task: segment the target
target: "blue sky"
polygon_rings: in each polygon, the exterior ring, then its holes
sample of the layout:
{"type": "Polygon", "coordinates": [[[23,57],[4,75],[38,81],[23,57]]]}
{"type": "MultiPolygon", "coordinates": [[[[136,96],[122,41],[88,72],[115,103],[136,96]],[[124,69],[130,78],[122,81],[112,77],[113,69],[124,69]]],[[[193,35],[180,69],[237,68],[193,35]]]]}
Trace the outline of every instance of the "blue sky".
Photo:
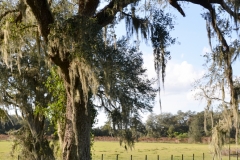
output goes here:
{"type": "MultiPolygon", "coordinates": [[[[200,112],[198,111],[203,111],[206,104],[204,101],[198,101],[194,99],[194,95],[191,90],[193,89],[192,84],[195,80],[199,79],[205,73],[203,65],[204,59],[202,56],[205,52],[210,51],[208,41],[206,29],[206,21],[202,18],[201,14],[207,11],[200,6],[188,3],[181,4],[181,5],[187,17],[183,17],[176,9],[169,5],[165,8],[165,12],[168,12],[174,15],[175,28],[171,33],[171,37],[177,38],[178,43],[168,48],[171,53],[171,59],[167,65],[165,87],[164,91],[161,91],[162,109],[163,112],[170,112],[174,114],[179,110],[186,111],[190,110],[200,112]]],[[[143,42],[139,49],[143,52],[144,63],[144,67],[148,69],[148,76],[151,78],[157,77],[154,68],[153,57],[151,43],[147,46],[143,42]]],[[[103,125],[106,120],[105,115],[101,113],[98,117],[99,121],[95,126],[99,126],[103,125]]],[[[160,109],[157,97],[153,111],[153,113],[160,114],[160,109]]],[[[239,60],[235,65],[234,71],[235,75],[239,75],[238,69],[239,67],[239,60]]],[[[144,113],[143,116],[143,121],[145,121],[150,113],[144,113]]],[[[122,32],[124,34],[125,31],[120,29],[118,32],[122,32]]]]}

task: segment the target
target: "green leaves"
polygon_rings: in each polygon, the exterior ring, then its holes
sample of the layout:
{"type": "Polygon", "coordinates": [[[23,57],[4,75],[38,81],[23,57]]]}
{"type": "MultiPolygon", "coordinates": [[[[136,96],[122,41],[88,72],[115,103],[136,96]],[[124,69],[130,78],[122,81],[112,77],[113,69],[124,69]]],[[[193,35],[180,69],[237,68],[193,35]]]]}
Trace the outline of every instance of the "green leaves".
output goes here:
{"type": "MultiPolygon", "coordinates": [[[[57,125],[58,121],[64,123],[65,123],[65,111],[67,98],[66,96],[66,92],[64,86],[63,81],[58,74],[56,70],[56,67],[52,67],[50,72],[50,76],[48,77],[46,83],[45,81],[45,85],[50,93],[47,93],[52,95],[52,97],[51,101],[47,102],[49,107],[45,109],[44,114],[45,115],[48,117],[53,125],[57,125]]],[[[56,127],[57,129],[57,126],[56,127]]]]}

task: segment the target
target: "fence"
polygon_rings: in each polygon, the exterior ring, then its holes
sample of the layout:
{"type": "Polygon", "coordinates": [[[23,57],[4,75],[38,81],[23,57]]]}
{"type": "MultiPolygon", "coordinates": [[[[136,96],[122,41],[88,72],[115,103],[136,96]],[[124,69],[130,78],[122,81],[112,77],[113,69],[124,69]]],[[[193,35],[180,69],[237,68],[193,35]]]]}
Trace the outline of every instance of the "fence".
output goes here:
{"type": "MultiPolygon", "coordinates": [[[[160,157],[160,155],[156,155],[156,160],[161,160],[160,157]]],[[[119,154],[116,154],[116,160],[121,160],[119,158],[119,154]]],[[[133,155],[130,155],[129,159],[132,160],[134,160],[133,155]]],[[[172,154],[170,158],[169,156],[170,160],[174,160],[174,156],[172,154]]],[[[148,160],[148,157],[148,155],[145,155],[144,160],[148,160]]],[[[205,157],[203,152],[202,157],[201,159],[204,160],[205,160],[205,157]]],[[[104,160],[104,154],[101,155],[101,160],[104,160]]],[[[181,160],[184,160],[184,156],[182,153],[181,160]]],[[[192,160],[195,160],[195,157],[193,153],[192,158],[192,160]]],[[[154,160],[152,158],[150,159],[149,160],[154,160]]],[[[200,160],[199,158],[198,156],[198,160],[200,160]]],[[[179,160],[179,157],[178,158],[179,160]]]]}
{"type": "MultiPolygon", "coordinates": [[[[191,157],[188,156],[187,158],[193,160],[209,160],[209,158],[207,159],[205,159],[205,156],[203,152],[202,156],[198,156],[196,159],[194,154],[193,153],[191,157]]],[[[239,155],[237,154],[229,154],[228,156],[228,160],[238,160],[239,155]],[[231,159],[231,156],[235,156],[234,158],[232,157],[231,159]]],[[[185,158],[183,154],[182,153],[181,157],[178,156],[174,157],[174,155],[171,155],[170,160],[186,160],[183,158],[185,158]]],[[[145,155],[144,160],[153,160],[155,159],[150,158],[152,159],[148,159],[148,155],[145,155]]],[[[155,160],[163,160],[161,159],[160,159],[160,155],[156,155],[156,159],[155,160]]],[[[134,155],[130,155],[129,159],[131,160],[135,160],[133,156],[134,155]]],[[[120,160],[119,155],[120,154],[116,154],[116,160],[120,160]]],[[[101,160],[104,160],[104,154],[101,155],[101,160]]],[[[20,156],[18,154],[18,160],[20,160],[20,156]]],[[[41,157],[41,160],[43,160],[43,157],[41,157]]],[[[135,159],[138,160],[140,159],[135,159]]],[[[214,158],[212,159],[214,160],[214,158]]]]}
{"type": "MultiPolygon", "coordinates": [[[[189,160],[210,160],[208,156],[208,158],[206,158],[204,152],[201,156],[195,157],[195,156],[193,153],[192,156],[190,156],[184,157],[183,153],[181,156],[177,156],[171,155],[168,160],[185,160],[187,158],[189,160]]],[[[236,154],[230,154],[226,157],[224,158],[227,160],[227,159],[230,160],[238,160],[238,156],[240,155],[236,154]]],[[[142,160],[164,160],[166,159],[161,159],[160,155],[156,155],[156,159],[150,158],[152,159],[148,159],[148,155],[145,155],[142,160]]],[[[124,160],[127,158],[123,159],[119,158],[119,154],[116,154],[114,158],[113,156],[111,160],[115,160],[113,159],[120,160],[124,160]]],[[[129,159],[132,160],[139,160],[139,158],[135,159],[134,159],[133,155],[130,155],[129,159]]],[[[104,154],[102,154],[100,160],[105,160],[104,158],[104,154]]],[[[214,158],[210,158],[213,160],[214,160],[214,158]]]]}

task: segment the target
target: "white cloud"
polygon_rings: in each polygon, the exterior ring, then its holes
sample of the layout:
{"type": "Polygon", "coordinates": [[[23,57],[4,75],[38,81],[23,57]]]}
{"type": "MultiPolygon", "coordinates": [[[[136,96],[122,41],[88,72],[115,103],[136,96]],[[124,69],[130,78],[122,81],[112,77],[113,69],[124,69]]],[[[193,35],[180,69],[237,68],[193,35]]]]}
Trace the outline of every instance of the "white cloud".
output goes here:
{"type": "MultiPolygon", "coordinates": [[[[201,102],[199,102],[194,99],[194,94],[195,93],[191,92],[192,87],[192,83],[203,76],[204,72],[203,70],[197,70],[193,65],[188,63],[187,61],[183,61],[179,63],[173,62],[174,61],[169,61],[168,65],[167,63],[165,82],[164,87],[164,91],[161,91],[162,111],[164,112],[168,112],[175,113],[179,110],[186,111],[190,110],[197,111],[202,111],[203,109],[201,102]]],[[[145,54],[143,55],[144,61],[144,67],[148,69],[148,76],[152,78],[152,76],[156,78],[156,74],[154,69],[154,65],[153,58],[152,54],[145,54]]],[[[157,95],[155,102],[155,105],[153,111],[154,113],[158,114],[160,113],[160,109],[158,97],[157,95]]],[[[146,119],[146,114],[142,119],[146,119]]]]}
{"type": "MultiPolygon", "coordinates": [[[[171,94],[188,91],[190,89],[193,82],[203,76],[204,72],[203,70],[199,70],[195,69],[193,65],[188,63],[187,61],[184,61],[180,63],[176,63],[171,61],[169,61],[166,68],[166,74],[164,86],[165,90],[165,94],[171,94]]],[[[153,55],[151,54],[145,54],[143,55],[144,61],[144,66],[147,70],[148,77],[151,78],[156,78],[156,73],[154,67],[153,55]]]]}
{"type": "Polygon", "coordinates": [[[156,78],[156,73],[154,67],[154,59],[153,54],[143,54],[144,63],[143,67],[147,69],[147,72],[148,78],[156,78]]]}
{"type": "Polygon", "coordinates": [[[165,90],[166,94],[178,94],[182,92],[185,92],[191,89],[191,86],[193,82],[203,76],[204,72],[201,70],[196,70],[193,66],[193,65],[185,61],[184,61],[180,63],[176,63],[170,62],[167,66],[166,73],[165,86],[165,90]]]}

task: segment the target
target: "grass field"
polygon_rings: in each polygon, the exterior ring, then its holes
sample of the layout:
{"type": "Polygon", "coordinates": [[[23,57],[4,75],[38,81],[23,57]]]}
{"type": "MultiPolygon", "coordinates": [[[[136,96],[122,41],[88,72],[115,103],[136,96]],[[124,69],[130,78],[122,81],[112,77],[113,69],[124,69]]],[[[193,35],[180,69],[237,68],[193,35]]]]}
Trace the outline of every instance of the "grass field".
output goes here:
{"type": "MultiPolygon", "coordinates": [[[[134,149],[126,151],[123,147],[120,146],[118,142],[102,142],[96,141],[98,142],[94,142],[93,155],[93,160],[101,160],[103,154],[103,160],[116,160],[117,155],[118,153],[118,160],[131,160],[131,154],[132,156],[132,160],[146,160],[146,154],[147,156],[147,160],[157,160],[158,154],[160,160],[171,160],[171,155],[173,156],[173,160],[182,160],[182,153],[184,160],[193,160],[193,153],[194,155],[194,160],[203,160],[203,152],[204,154],[204,160],[212,160],[212,156],[210,153],[209,146],[205,144],[186,144],[178,143],[180,144],[170,143],[143,143],[145,142],[136,143],[134,149]]],[[[10,154],[11,146],[11,142],[7,141],[0,141],[0,160],[12,159],[16,159],[16,157],[11,159],[10,154]]],[[[228,160],[229,158],[225,156],[222,160],[228,160]]],[[[235,157],[231,157],[231,160],[238,159],[235,157]]]]}
{"type": "Polygon", "coordinates": [[[8,141],[0,141],[0,160],[5,160],[12,159],[10,155],[10,154],[12,143],[8,141]]]}
{"type": "MultiPolygon", "coordinates": [[[[209,145],[203,144],[186,144],[178,143],[180,144],[170,143],[146,143],[142,142],[138,143],[135,144],[135,148],[131,151],[125,151],[125,149],[124,148],[119,146],[119,143],[115,142],[95,142],[94,147],[93,156],[93,160],[101,160],[103,153],[103,159],[106,160],[114,160],[116,159],[116,155],[119,154],[118,157],[119,160],[130,160],[132,154],[132,160],[145,160],[147,154],[147,159],[150,160],[157,160],[157,156],[159,155],[159,159],[162,160],[171,160],[171,156],[173,156],[173,160],[182,160],[182,153],[183,155],[183,159],[186,160],[193,160],[193,153],[194,155],[194,160],[203,160],[203,152],[204,154],[204,159],[206,160],[210,160],[212,159],[212,155],[210,153],[209,145]]],[[[228,160],[228,157],[223,157],[223,159],[221,160],[228,160]]],[[[232,157],[231,159],[237,159],[232,157]]]]}

